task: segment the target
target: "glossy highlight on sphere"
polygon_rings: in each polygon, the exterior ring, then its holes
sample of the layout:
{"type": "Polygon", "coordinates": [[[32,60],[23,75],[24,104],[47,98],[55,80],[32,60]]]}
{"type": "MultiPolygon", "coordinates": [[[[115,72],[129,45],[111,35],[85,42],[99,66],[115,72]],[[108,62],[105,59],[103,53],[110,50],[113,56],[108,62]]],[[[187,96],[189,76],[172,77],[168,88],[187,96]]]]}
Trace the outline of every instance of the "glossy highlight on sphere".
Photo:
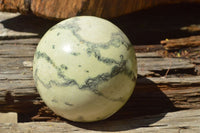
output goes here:
{"type": "Polygon", "coordinates": [[[116,112],[127,102],[133,91],[136,83],[137,73],[137,67],[134,49],[131,43],[124,33],[116,26],[107,20],[96,17],[88,16],[82,16],[78,17],[74,17],[60,22],[47,31],[39,43],[34,56],[33,75],[37,89],[41,97],[48,107],[54,111],[57,114],[71,121],[84,122],[89,122],[101,120],[108,118],[116,112]]]}

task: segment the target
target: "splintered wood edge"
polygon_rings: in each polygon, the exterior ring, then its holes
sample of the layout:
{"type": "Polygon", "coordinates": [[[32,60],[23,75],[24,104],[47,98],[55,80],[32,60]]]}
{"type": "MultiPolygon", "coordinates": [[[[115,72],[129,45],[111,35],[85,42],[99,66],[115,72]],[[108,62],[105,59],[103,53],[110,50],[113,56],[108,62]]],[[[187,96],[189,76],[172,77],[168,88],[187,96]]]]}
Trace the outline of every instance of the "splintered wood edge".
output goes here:
{"type": "Polygon", "coordinates": [[[176,50],[181,48],[190,47],[195,47],[200,46],[200,35],[195,35],[197,36],[193,36],[182,38],[174,39],[170,39],[162,40],[160,43],[165,46],[163,47],[167,50],[176,50]]]}
{"type": "Polygon", "coordinates": [[[8,113],[0,113],[0,123],[17,123],[17,118],[18,120],[17,116],[17,113],[15,112],[10,112],[8,113]]]}

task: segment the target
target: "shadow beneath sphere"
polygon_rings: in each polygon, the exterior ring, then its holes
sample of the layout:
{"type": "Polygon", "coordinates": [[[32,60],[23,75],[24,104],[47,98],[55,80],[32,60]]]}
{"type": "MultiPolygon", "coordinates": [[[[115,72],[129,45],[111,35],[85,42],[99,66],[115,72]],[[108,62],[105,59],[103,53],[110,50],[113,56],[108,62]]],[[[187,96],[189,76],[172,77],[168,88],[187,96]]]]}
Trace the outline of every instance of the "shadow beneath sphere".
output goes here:
{"type": "Polygon", "coordinates": [[[174,111],[178,110],[164,93],[158,88],[156,84],[144,77],[140,76],[139,75],[137,82],[137,84],[133,93],[129,100],[122,109],[121,109],[115,114],[109,118],[105,120],[97,122],[86,123],[68,122],[69,124],[82,128],[89,130],[102,131],[122,131],[134,129],[144,127],[148,127],[152,124],[160,120],[164,117],[167,112],[174,111]]]}

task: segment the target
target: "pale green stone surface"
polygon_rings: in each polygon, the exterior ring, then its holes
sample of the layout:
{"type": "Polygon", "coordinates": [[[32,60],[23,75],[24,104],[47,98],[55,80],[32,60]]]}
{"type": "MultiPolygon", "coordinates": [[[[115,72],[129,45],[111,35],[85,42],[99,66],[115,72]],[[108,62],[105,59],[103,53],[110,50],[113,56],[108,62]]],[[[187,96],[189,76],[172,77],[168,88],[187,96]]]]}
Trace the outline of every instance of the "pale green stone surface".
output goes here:
{"type": "Polygon", "coordinates": [[[97,17],[81,16],[83,17],[76,17],[65,20],[52,27],[42,38],[38,46],[34,57],[33,72],[34,79],[38,90],[42,98],[47,105],[49,107],[57,114],[65,118],[73,121],[86,122],[101,120],[110,116],[120,109],[126,102],[132,93],[135,86],[137,74],[137,67],[134,49],[127,37],[120,29],[108,21],[97,17]]]}

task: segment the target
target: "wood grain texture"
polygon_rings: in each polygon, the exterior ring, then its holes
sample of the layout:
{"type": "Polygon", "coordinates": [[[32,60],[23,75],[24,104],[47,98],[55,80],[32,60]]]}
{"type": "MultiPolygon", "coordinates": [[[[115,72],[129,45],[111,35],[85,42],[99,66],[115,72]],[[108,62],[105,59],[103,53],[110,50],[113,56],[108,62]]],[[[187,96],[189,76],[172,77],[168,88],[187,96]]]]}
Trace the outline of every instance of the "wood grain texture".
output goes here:
{"type": "Polygon", "coordinates": [[[31,2],[31,9],[34,14],[38,16],[41,16],[46,18],[55,19],[65,19],[73,16],[82,15],[91,15],[106,18],[116,17],[122,15],[148,8],[163,4],[172,4],[184,2],[200,2],[199,0],[191,0],[193,1],[187,0],[180,0],[176,1],[162,0],[163,1],[157,0],[151,0],[153,1],[145,0],[117,0],[110,2],[112,1],[104,0],[63,0],[53,1],[49,2],[48,0],[36,0],[31,2]]]}
{"type": "Polygon", "coordinates": [[[10,0],[1,0],[0,6],[0,10],[2,11],[19,12],[26,14],[28,13],[32,13],[38,16],[39,16],[51,19],[63,19],[79,15],[93,15],[106,18],[115,17],[126,14],[136,11],[149,8],[152,7],[163,4],[174,4],[187,2],[188,3],[200,2],[200,0],[175,0],[177,1],[169,0],[150,0],[152,1],[146,0],[115,0],[111,2],[112,1],[104,0],[50,0],[52,1],[46,0],[14,0],[16,1],[10,0]]]}
{"type": "Polygon", "coordinates": [[[132,132],[136,133],[147,132],[153,133],[157,132],[162,133],[178,133],[182,132],[187,133],[198,133],[200,130],[200,109],[196,109],[198,110],[190,110],[174,112],[169,113],[165,114],[160,114],[156,115],[139,117],[131,118],[125,120],[109,121],[104,121],[96,123],[80,123],[66,122],[62,123],[50,122],[39,122],[17,123],[18,124],[11,123],[1,123],[0,126],[0,132],[7,132],[11,133],[20,132],[35,133],[33,132],[42,133],[46,132],[57,133],[64,133],[68,132],[72,133],[74,132],[85,133],[92,132],[90,133],[115,132],[119,132],[128,133],[132,132]]]}
{"type": "Polygon", "coordinates": [[[25,13],[29,12],[29,8],[30,0],[1,0],[0,3],[0,10],[5,11],[14,12],[18,12],[16,11],[25,13]]]}
{"type": "Polygon", "coordinates": [[[83,9],[87,0],[55,0],[51,1],[47,0],[33,0],[31,4],[31,8],[32,12],[38,16],[41,16],[51,18],[67,18],[78,15],[83,9]]]}
{"type": "MultiPolygon", "coordinates": [[[[190,63],[190,59],[178,58],[164,58],[160,56],[158,52],[149,52],[143,53],[139,52],[141,53],[137,53],[138,67],[138,72],[139,76],[138,78],[134,96],[139,103],[146,105],[150,102],[152,102],[155,104],[153,110],[162,111],[168,106],[172,106],[179,108],[200,108],[200,93],[199,89],[200,83],[200,76],[194,75],[188,75],[186,70],[193,71],[195,70],[195,64],[190,63]],[[156,103],[156,100],[161,100],[167,99],[167,96],[171,101],[171,103],[166,104],[165,108],[160,110],[158,104],[160,105],[162,103],[156,103]],[[177,75],[169,74],[166,78],[164,75],[169,68],[171,72],[172,71],[183,71],[182,77],[177,77],[177,75]],[[147,102],[147,95],[148,95],[155,100],[147,102]],[[155,95],[158,93],[162,93],[162,95],[155,95]],[[190,104],[192,100],[193,104],[190,104]]],[[[36,90],[32,76],[32,64],[33,56],[36,46],[34,41],[33,44],[12,44],[12,42],[9,44],[4,44],[3,41],[0,47],[0,62],[2,62],[0,65],[0,100],[1,106],[3,106],[0,110],[3,111],[13,111],[22,112],[26,111],[28,112],[32,110],[24,110],[23,108],[31,103],[34,108],[33,104],[41,104],[40,100],[41,100],[36,90]],[[21,110],[18,106],[22,106],[21,110]]],[[[133,98],[130,104],[130,108],[135,107],[139,110],[143,110],[143,107],[139,106],[136,104],[132,104],[133,98]]],[[[140,112],[144,114],[149,112],[145,110],[140,112]]],[[[134,112],[137,114],[138,111],[134,112]]]]}

